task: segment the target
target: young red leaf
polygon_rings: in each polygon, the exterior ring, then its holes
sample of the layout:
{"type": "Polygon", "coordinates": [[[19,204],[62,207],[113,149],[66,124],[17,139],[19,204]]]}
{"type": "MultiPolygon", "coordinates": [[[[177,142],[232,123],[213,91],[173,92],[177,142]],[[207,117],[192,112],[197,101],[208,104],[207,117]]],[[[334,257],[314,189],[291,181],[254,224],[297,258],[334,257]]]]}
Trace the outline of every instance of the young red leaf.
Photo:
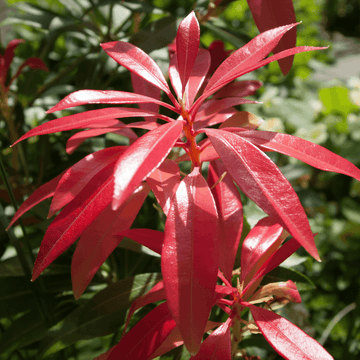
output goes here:
{"type": "Polygon", "coordinates": [[[180,23],[176,37],[176,51],[175,56],[177,56],[177,61],[179,73],[182,85],[183,93],[195,63],[199,47],[200,39],[200,28],[194,12],[192,12],[180,23]]]}
{"type": "Polygon", "coordinates": [[[116,211],[112,210],[110,205],[99,215],[83,233],[78,243],[72,259],[71,271],[73,291],[75,299],[79,299],[82,294],[100,267],[117,246],[121,240],[116,234],[120,231],[129,229],[136,217],[150,189],[146,183],[130,198],[126,204],[116,211]]]}
{"type": "MultiPolygon", "coordinates": [[[[131,80],[134,93],[143,95],[148,96],[157,100],[160,101],[160,89],[156,87],[142,78],[135,74],[131,72],[131,80]]],[[[158,114],[159,108],[159,104],[155,103],[139,103],[139,108],[152,111],[158,114]]],[[[147,119],[151,121],[156,121],[156,117],[147,119]]]]}
{"type": "Polygon", "coordinates": [[[8,43],[6,49],[5,48],[5,53],[3,57],[4,61],[4,66],[5,72],[6,74],[8,70],[14,57],[14,52],[16,48],[20,43],[24,43],[26,41],[23,39],[14,39],[8,43]]]}
{"type": "Polygon", "coordinates": [[[177,57],[173,56],[171,59],[169,66],[169,75],[170,81],[177,97],[180,102],[182,99],[182,85],[179,73],[178,66],[177,57]]]}
{"type": "Polygon", "coordinates": [[[319,344],[319,343],[286,319],[271,311],[249,304],[248,305],[256,323],[256,324],[266,339],[275,350],[284,358],[290,360],[330,360],[334,358],[319,344]]]}
{"type": "Polygon", "coordinates": [[[119,134],[127,137],[132,140],[136,140],[138,137],[132,130],[128,128],[120,128],[119,126],[115,127],[99,128],[82,131],[75,134],[68,139],[66,145],[66,152],[71,155],[84,141],[90,138],[105,134],[110,132],[119,134]]]}
{"type": "Polygon", "coordinates": [[[141,360],[148,359],[161,345],[173,330],[176,325],[169,312],[168,307],[166,302],[164,302],[149,313],[138,322],[121,340],[110,352],[109,350],[107,357],[101,357],[101,359],[116,360],[141,360]]]}
{"type": "Polygon", "coordinates": [[[241,275],[240,282],[246,286],[260,267],[279,247],[283,239],[280,238],[284,228],[273,218],[269,217],[262,218],[249,233],[243,242],[241,250],[241,275]]]}
{"type": "Polygon", "coordinates": [[[224,165],[219,160],[215,160],[209,164],[208,179],[208,183],[214,197],[219,216],[220,251],[219,266],[228,280],[231,280],[232,276],[232,272],[240,240],[243,223],[243,212],[241,200],[239,192],[233,182],[232,178],[229,175],[225,176],[213,189],[212,187],[220,178],[225,173],[226,169],[224,165]]]}
{"type": "Polygon", "coordinates": [[[132,108],[118,107],[116,108],[108,108],[89,111],[82,113],[67,116],[57,119],[49,121],[29,131],[14,143],[12,146],[23,140],[33,136],[53,133],[62,131],[66,131],[76,129],[82,129],[90,127],[94,124],[98,124],[101,120],[105,120],[117,118],[151,116],[156,116],[160,118],[162,116],[148,111],[132,108]]]}
{"type": "Polygon", "coordinates": [[[319,256],[314,242],[314,238],[307,218],[303,208],[296,194],[288,180],[284,177],[276,165],[261,151],[254,145],[240,137],[234,134],[221,130],[209,129],[205,131],[217,152],[220,156],[231,176],[245,194],[269,215],[275,218],[315,259],[319,260],[319,256]]]}
{"type": "Polygon", "coordinates": [[[253,295],[251,298],[251,301],[264,298],[269,296],[273,296],[279,298],[286,299],[289,301],[297,303],[301,303],[301,298],[296,286],[290,279],[286,282],[269,283],[263,286],[257,291],[253,295]]]}
{"type": "Polygon", "coordinates": [[[7,229],[9,229],[22,215],[41,202],[48,198],[53,196],[56,188],[58,184],[64,173],[62,173],[50,181],[46,183],[41,186],[28,197],[21,205],[15,214],[10,223],[7,229]]]}
{"type": "Polygon", "coordinates": [[[142,245],[147,247],[158,254],[161,255],[162,248],[164,240],[164,233],[156,230],[146,229],[130,229],[128,230],[123,230],[113,235],[119,237],[127,237],[137,242],[142,245]]]}
{"type": "Polygon", "coordinates": [[[221,89],[214,94],[213,98],[239,97],[242,97],[254,95],[259,88],[263,85],[262,82],[255,80],[249,80],[245,81],[236,81],[231,83],[225,87],[221,89]]]}
{"type": "Polygon", "coordinates": [[[196,96],[204,81],[209,69],[211,60],[210,55],[208,51],[204,49],[199,49],[191,74],[188,81],[186,85],[185,92],[186,110],[190,109],[191,106],[196,96]]]}
{"type": "Polygon", "coordinates": [[[264,131],[245,131],[237,134],[240,136],[247,139],[264,150],[272,150],[290,156],[294,157],[308,164],[321,170],[337,172],[353,177],[360,181],[360,169],[359,169],[347,160],[340,156],[319,145],[315,144],[303,139],[290,135],[264,131]]]}
{"type": "Polygon", "coordinates": [[[152,97],[128,92],[109,90],[79,90],[68,95],[63,99],[56,105],[47,111],[47,113],[51,113],[57,111],[63,110],[69,108],[86,104],[131,104],[135,103],[139,104],[154,104],[161,105],[175,111],[174,107],[157,99],[152,97]]]}
{"type": "Polygon", "coordinates": [[[146,180],[150,186],[158,202],[166,215],[167,215],[171,204],[171,200],[174,195],[181,180],[179,166],[173,161],[169,159],[165,159],[163,163],[150,174],[146,180]]]}
{"type": "Polygon", "coordinates": [[[77,240],[77,239],[111,201],[113,192],[113,177],[114,165],[111,164],[92,179],[76,198],[71,201],[54,220],[49,227],[46,232],[39,251],[34,267],[32,280],[34,281],[41,273],[49,265],[71,245],[77,240]]]}
{"type": "Polygon", "coordinates": [[[152,59],[143,51],[134,45],[126,42],[117,41],[101,44],[104,51],[118,63],[145,80],[162,90],[172,99],[174,99],[166,81],[160,69],[153,59],[152,59]]]}
{"type": "Polygon", "coordinates": [[[227,81],[228,78],[232,78],[233,74],[239,73],[251,65],[254,65],[265,58],[274,48],[287,31],[288,31],[298,24],[291,24],[289,25],[283,26],[263,32],[257,36],[244,46],[239,49],[229,56],[217,69],[204,90],[204,93],[208,92],[217,87],[220,83],[224,85],[232,80],[227,81]]]}
{"type": "Polygon", "coordinates": [[[213,332],[210,335],[202,344],[200,350],[196,355],[191,357],[190,360],[201,360],[205,359],[218,360],[232,360],[231,349],[230,326],[232,318],[228,318],[228,320],[222,325],[213,332]]]}
{"type": "MultiPolygon", "coordinates": [[[[295,23],[296,19],[292,0],[248,0],[248,4],[253,16],[256,25],[260,32],[262,32],[280,26],[295,23]]],[[[296,44],[296,28],[293,28],[287,32],[279,42],[277,46],[273,49],[273,53],[277,53],[283,50],[294,47],[296,44]]],[[[293,60],[293,56],[280,60],[279,64],[283,74],[285,75],[290,71],[293,60]]]]}
{"type": "Polygon", "coordinates": [[[218,229],[218,217],[215,204],[210,190],[205,180],[200,173],[199,168],[196,167],[180,184],[173,199],[165,226],[165,236],[162,254],[162,269],[168,305],[172,315],[182,335],[185,345],[191,354],[196,354],[199,349],[205,326],[213,303],[218,267],[219,252],[218,229]]]}
{"type": "Polygon", "coordinates": [[[115,166],[115,163],[121,154],[126,150],[127,146],[118,146],[101,150],[88,155],[67,170],[66,171],[58,184],[50,207],[48,218],[52,216],[63,207],[76,197],[91,180],[91,179],[108,166],[112,164],[115,166]]]}
{"type": "Polygon", "coordinates": [[[155,168],[159,166],[171,150],[176,141],[179,137],[182,131],[183,125],[181,121],[175,121],[161,126],[147,133],[140,138],[124,152],[116,164],[114,176],[115,181],[113,205],[114,210],[118,208],[133,192],[146,177],[153,172],[155,168]]]}

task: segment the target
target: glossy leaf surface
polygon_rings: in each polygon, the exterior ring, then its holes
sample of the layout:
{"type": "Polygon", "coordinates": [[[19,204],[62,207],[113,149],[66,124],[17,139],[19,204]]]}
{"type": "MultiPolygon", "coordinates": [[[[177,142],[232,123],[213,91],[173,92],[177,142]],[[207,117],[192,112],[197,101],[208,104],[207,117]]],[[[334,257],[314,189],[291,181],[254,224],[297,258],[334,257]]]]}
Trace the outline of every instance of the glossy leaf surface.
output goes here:
{"type": "Polygon", "coordinates": [[[286,359],[293,360],[329,360],[333,358],[319,343],[286,319],[271,311],[249,304],[250,310],[257,325],[266,339],[277,352],[286,359]]]}
{"type": "Polygon", "coordinates": [[[82,129],[90,127],[94,124],[98,124],[102,120],[117,118],[149,116],[156,116],[158,115],[148,111],[132,108],[121,108],[109,108],[89,111],[87,112],[67,116],[47,122],[29,131],[13,144],[13,145],[30,137],[35,136],[76,129],[82,129]]]}
{"type": "MultiPolygon", "coordinates": [[[[159,99],[144,95],[133,93],[120,91],[108,90],[79,90],[67,96],[63,99],[56,105],[47,111],[47,113],[51,113],[57,111],[66,109],[77,106],[88,104],[131,104],[135,103],[144,104],[151,104],[162,105],[170,109],[174,109],[172,106],[160,101],[159,99]]],[[[157,113],[157,110],[155,109],[150,111],[157,113]]]]}
{"type": "Polygon", "coordinates": [[[194,354],[198,351],[206,323],[212,306],[217,276],[219,252],[218,235],[218,216],[213,198],[205,180],[200,173],[197,167],[180,184],[174,197],[172,203],[165,226],[165,236],[162,254],[162,269],[168,305],[172,315],[183,337],[185,345],[190,353],[194,354]]]}
{"type": "Polygon", "coordinates": [[[224,174],[226,170],[225,166],[218,160],[217,160],[210,163],[208,177],[208,183],[214,197],[219,216],[219,231],[220,251],[219,266],[228,280],[231,280],[232,276],[232,272],[240,240],[243,223],[243,210],[240,195],[231,177],[227,174],[213,189],[212,187],[220,178],[224,174]]]}
{"type": "Polygon", "coordinates": [[[182,89],[184,90],[193,68],[197,55],[199,47],[200,39],[200,28],[194,12],[192,12],[180,23],[176,38],[176,52],[179,74],[181,81],[182,85],[182,89]]]}
{"type": "Polygon", "coordinates": [[[115,185],[114,190],[113,209],[117,209],[133,192],[139,185],[165,158],[171,150],[174,144],[182,132],[182,122],[177,121],[160,126],[156,129],[149,132],[140,138],[122,154],[115,167],[114,178],[115,185]]]}
{"type": "Polygon", "coordinates": [[[273,217],[294,236],[315,259],[319,259],[319,257],[309,223],[303,208],[295,192],[288,181],[273,162],[261,151],[254,145],[238,136],[222,130],[212,130],[208,129],[206,132],[215,149],[220,156],[231,176],[245,194],[269,215],[273,217]]]}
{"type": "Polygon", "coordinates": [[[204,359],[221,360],[231,360],[231,349],[230,326],[231,321],[230,317],[225,323],[210,334],[202,344],[201,348],[197,355],[191,357],[190,360],[200,360],[204,359]]]}
{"type": "Polygon", "coordinates": [[[332,152],[321,146],[300,138],[290,135],[278,133],[262,131],[249,131],[240,133],[239,136],[248,139],[259,147],[263,149],[276,151],[283,154],[294,157],[308,164],[321,170],[337,172],[353,177],[360,181],[360,169],[342,157],[332,152]]]}
{"type": "Polygon", "coordinates": [[[46,267],[61,254],[72,244],[73,244],[82,233],[111,201],[113,192],[113,177],[114,165],[110,165],[91,180],[88,184],[74,200],[64,208],[62,212],[56,217],[47,230],[43,239],[34,267],[32,280],[35,280],[46,267]]]}
{"type": "Polygon", "coordinates": [[[76,197],[89,182],[95,176],[104,169],[111,164],[115,165],[115,163],[119,157],[125,150],[127,146],[117,146],[98,151],[87,156],[68,169],[64,174],[58,184],[51,204],[48,217],[52,216],[63,207],[76,197]]]}
{"type": "Polygon", "coordinates": [[[148,56],[147,54],[137,47],[129,43],[120,41],[115,41],[102,44],[101,45],[108,55],[121,65],[150,83],[162,90],[168,95],[172,96],[170,90],[160,69],[153,59],[148,56]]]}

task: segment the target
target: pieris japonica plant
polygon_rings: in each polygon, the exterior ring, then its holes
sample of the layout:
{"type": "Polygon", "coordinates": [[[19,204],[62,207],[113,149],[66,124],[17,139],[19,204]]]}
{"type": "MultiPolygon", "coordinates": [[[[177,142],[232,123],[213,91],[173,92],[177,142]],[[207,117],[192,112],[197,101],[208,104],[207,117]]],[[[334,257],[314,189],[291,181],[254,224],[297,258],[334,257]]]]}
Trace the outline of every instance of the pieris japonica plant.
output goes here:
{"type": "Polygon", "coordinates": [[[132,73],[132,82],[135,93],[115,91],[80,90],[69,95],[48,111],[50,113],[85,104],[139,104],[139,108],[119,106],[104,108],[67,116],[42,124],[21,137],[18,142],[34,136],[76,129],[87,129],[71,137],[67,145],[67,152],[73,152],[85,139],[110,132],[129,137],[130,145],[107,148],[90,154],[53,180],[43,185],[24,202],[12,220],[12,224],[24,213],[44,199],[52,197],[49,216],[57,215],[45,233],[33,271],[33,281],[59,256],[79,238],[72,260],[72,278],[74,297],[79,298],[103,263],[125,236],[147,247],[161,255],[162,281],[133,303],[128,318],[138,309],[150,303],[165,300],[125,334],[120,343],[102,355],[99,359],[152,359],[183,343],[194,359],[214,359],[229,360],[236,357],[245,333],[261,333],[277,352],[286,359],[329,359],[333,358],[315,340],[284,318],[272,311],[272,305],[301,301],[296,285],[291,281],[261,285],[262,278],[302,246],[316,259],[320,259],[306,214],[293,187],[265,152],[274,151],[296,158],[321,170],[338,172],[360,180],[360,170],[348,161],[320,146],[294,136],[257,130],[260,120],[250,113],[236,110],[235,105],[256,103],[243,97],[254,94],[261,85],[258,81],[233,81],[241,76],[277,60],[281,60],[298,53],[323,49],[304,46],[285,49],[267,57],[297,24],[286,25],[265,31],[226,58],[210,76],[211,57],[208,50],[200,48],[200,28],[195,14],[191,13],[180,24],[175,41],[175,52],[171,58],[168,72],[173,92],[156,63],[144,52],[130,43],[118,41],[101,44],[105,52],[132,73]],[[130,229],[144,201],[151,190],[167,218],[164,232],[147,229],[130,229]],[[241,269],[233,270],[243,225],[243,213],[239,189],[268,215],[253,228],[241,244],[241,269]],[[208,319],[213,306],[219,307],[229,316],[224,323],[215,323],[208,319]],[[180,171],[179,164],[186,161],[192,164],[188,175],[180,171]],[[143,121],[125,123],[118,119],[144,117],[143,121]],[[131,127],[147,130],[144,136],[138,137],[131,127]],[[165,115],[158,111],[160,106],[169,109],[173,115],[165,115]],[[203,176],[204,162],[210,162],[207,177],[203,176]],[[161,101],[161,92],[168,98],[170,102],[161,101]],[[237,287],[232,285],[232,276],[237,277],[237,287]],[[203,342],[204,334],[211,330],[211,334],[203,342]]]}

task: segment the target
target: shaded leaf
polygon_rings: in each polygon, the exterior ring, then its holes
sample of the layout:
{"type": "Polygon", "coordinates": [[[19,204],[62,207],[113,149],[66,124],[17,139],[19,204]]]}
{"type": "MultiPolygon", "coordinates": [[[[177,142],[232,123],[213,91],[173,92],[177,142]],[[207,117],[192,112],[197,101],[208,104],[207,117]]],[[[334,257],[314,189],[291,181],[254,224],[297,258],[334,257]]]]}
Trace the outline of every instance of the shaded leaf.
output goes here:
{"type": "Polygon", "coordinates": [[[82,235],[78,243],[72,258],[71,272],[72,276],[73,290],[75,299],[79,298],[85,290],[100,267],[112,252],[118,245],[121,239],[115,234],[122,230],[129,229],[136,217],[150,189],[147,184],[139,188],[117,211],[113,211],[110,203],[102,212],[88,227],[82,235]]]}

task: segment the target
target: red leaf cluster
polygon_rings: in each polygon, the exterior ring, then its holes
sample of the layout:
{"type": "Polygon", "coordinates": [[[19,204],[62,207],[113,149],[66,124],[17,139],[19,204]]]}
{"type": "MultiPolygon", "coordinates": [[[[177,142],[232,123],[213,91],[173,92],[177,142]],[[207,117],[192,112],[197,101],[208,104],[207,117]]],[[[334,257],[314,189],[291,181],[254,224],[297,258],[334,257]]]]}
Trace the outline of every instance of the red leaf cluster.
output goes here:
{"type": "MultiPolygon", "coordinates": [[[[253,304],[282,300],[300,302],[300,295],[292,282],[270,284],[258,289],[264,276],[302,246],[315,258],[319,259],[310,225],[296,193],[277,167],[264,153],[269,150],[292,156],[320,169],[342,173],[360,180],[360,170],[347,161],[320,146],[292,136],[255,130],[260,123],[252,114],[236,111],[235,105],[253,102],[243,97],[252,95],[261,84],[256,81],[232,81],[275,60],[285,59],[297,53],[321,49],[312,47],[298,47],[282,49],[285,37],[297,24],[286,25],[265,31],[226,58],[209,79],[210,57],[208,50],[199,49],[200,29],[195,13],[191,14],[180,23],[176,40],[176,51],[170,60],[169,75],[175,97],[158,66],[148,55],[134,45],[119,41],[101,44],[106,53],[132,73],[132,83],[136,92],[81,90],[67,96],[48,112],[57,111],[84,104],[139,104],[140,108],[112,107],[68,116],[47,122],[25,134],[18,142],[32,136],[74,129],[87,129],[68,146],[70,152],[85,138],[108,132],[118,132],[134,141],[128,147],[114,147],[90,154],[57,178],[38,189],[20,208],[13,221],[45,198],[53,197],[49,216],[60,211],[47,230],[34,267],[33,279],[37,278],[46,267],[80,237],[72,262],[73,289],[76,298],[80,297],[103,262],[125,235],[161,254],[163,281],[135,303],[130,313],[152,301],[166,300],[131,329],[118,344],[99,359],[150,359],[184,343],[194,359],[231,359],[230,327],[239,342],[244,331],[261,331],[271,345],[286,359],[332,359],[318,343],[286,320],[253,304]],[[236,186],[270,216],[261,220],[243,241],[241,255],[241,270],[238,287],[234,288],[230,283],[243,225],[241,198],[236,186]],[[131,229],[132,224],[150,189],[155,195],[167,218],[164,233],[145,229],[131,229]],[[217,326],[207,320],[213,305],[220,306],[230,317],[202,343],[204,333],[217,326]],[[181,179],[179,165],[180,161],[191,161],[191,173],[181,179]],[[246,324],[241,318],[242,310],[249,308],[255,322],[246,324]],[[208,179],[201,174],[203,161],[210,161],[208,179]],[[173,110],[173,117],[158,113],[159,105],[173,110]],[[144,121],[136,121],[126,125],[117,119],[143,117],[144,121]],[[138,139],[130,127],[149,130],[138,139]],[[160,101],[160,90],[167,95],[173,105],[160,101]],[[218,275],[225,285],[217,285],[218,275]],[[179,147],[183,154],[171,151],[179,147]],[[289,233],[293,239],[283,242],[289,233]],[[207,127],[220,124],[220,129],[207,127]],[[278,54],[267,57],[272,50],[278,54]]],[[[276,11],[280,2],[259,1],[275,7],[270,11],[276,11]]],[[[253,12],[255,19],[264,16],[253,12]]],[[[287,59],[283,66],[290,66],[287,59]]]]}

